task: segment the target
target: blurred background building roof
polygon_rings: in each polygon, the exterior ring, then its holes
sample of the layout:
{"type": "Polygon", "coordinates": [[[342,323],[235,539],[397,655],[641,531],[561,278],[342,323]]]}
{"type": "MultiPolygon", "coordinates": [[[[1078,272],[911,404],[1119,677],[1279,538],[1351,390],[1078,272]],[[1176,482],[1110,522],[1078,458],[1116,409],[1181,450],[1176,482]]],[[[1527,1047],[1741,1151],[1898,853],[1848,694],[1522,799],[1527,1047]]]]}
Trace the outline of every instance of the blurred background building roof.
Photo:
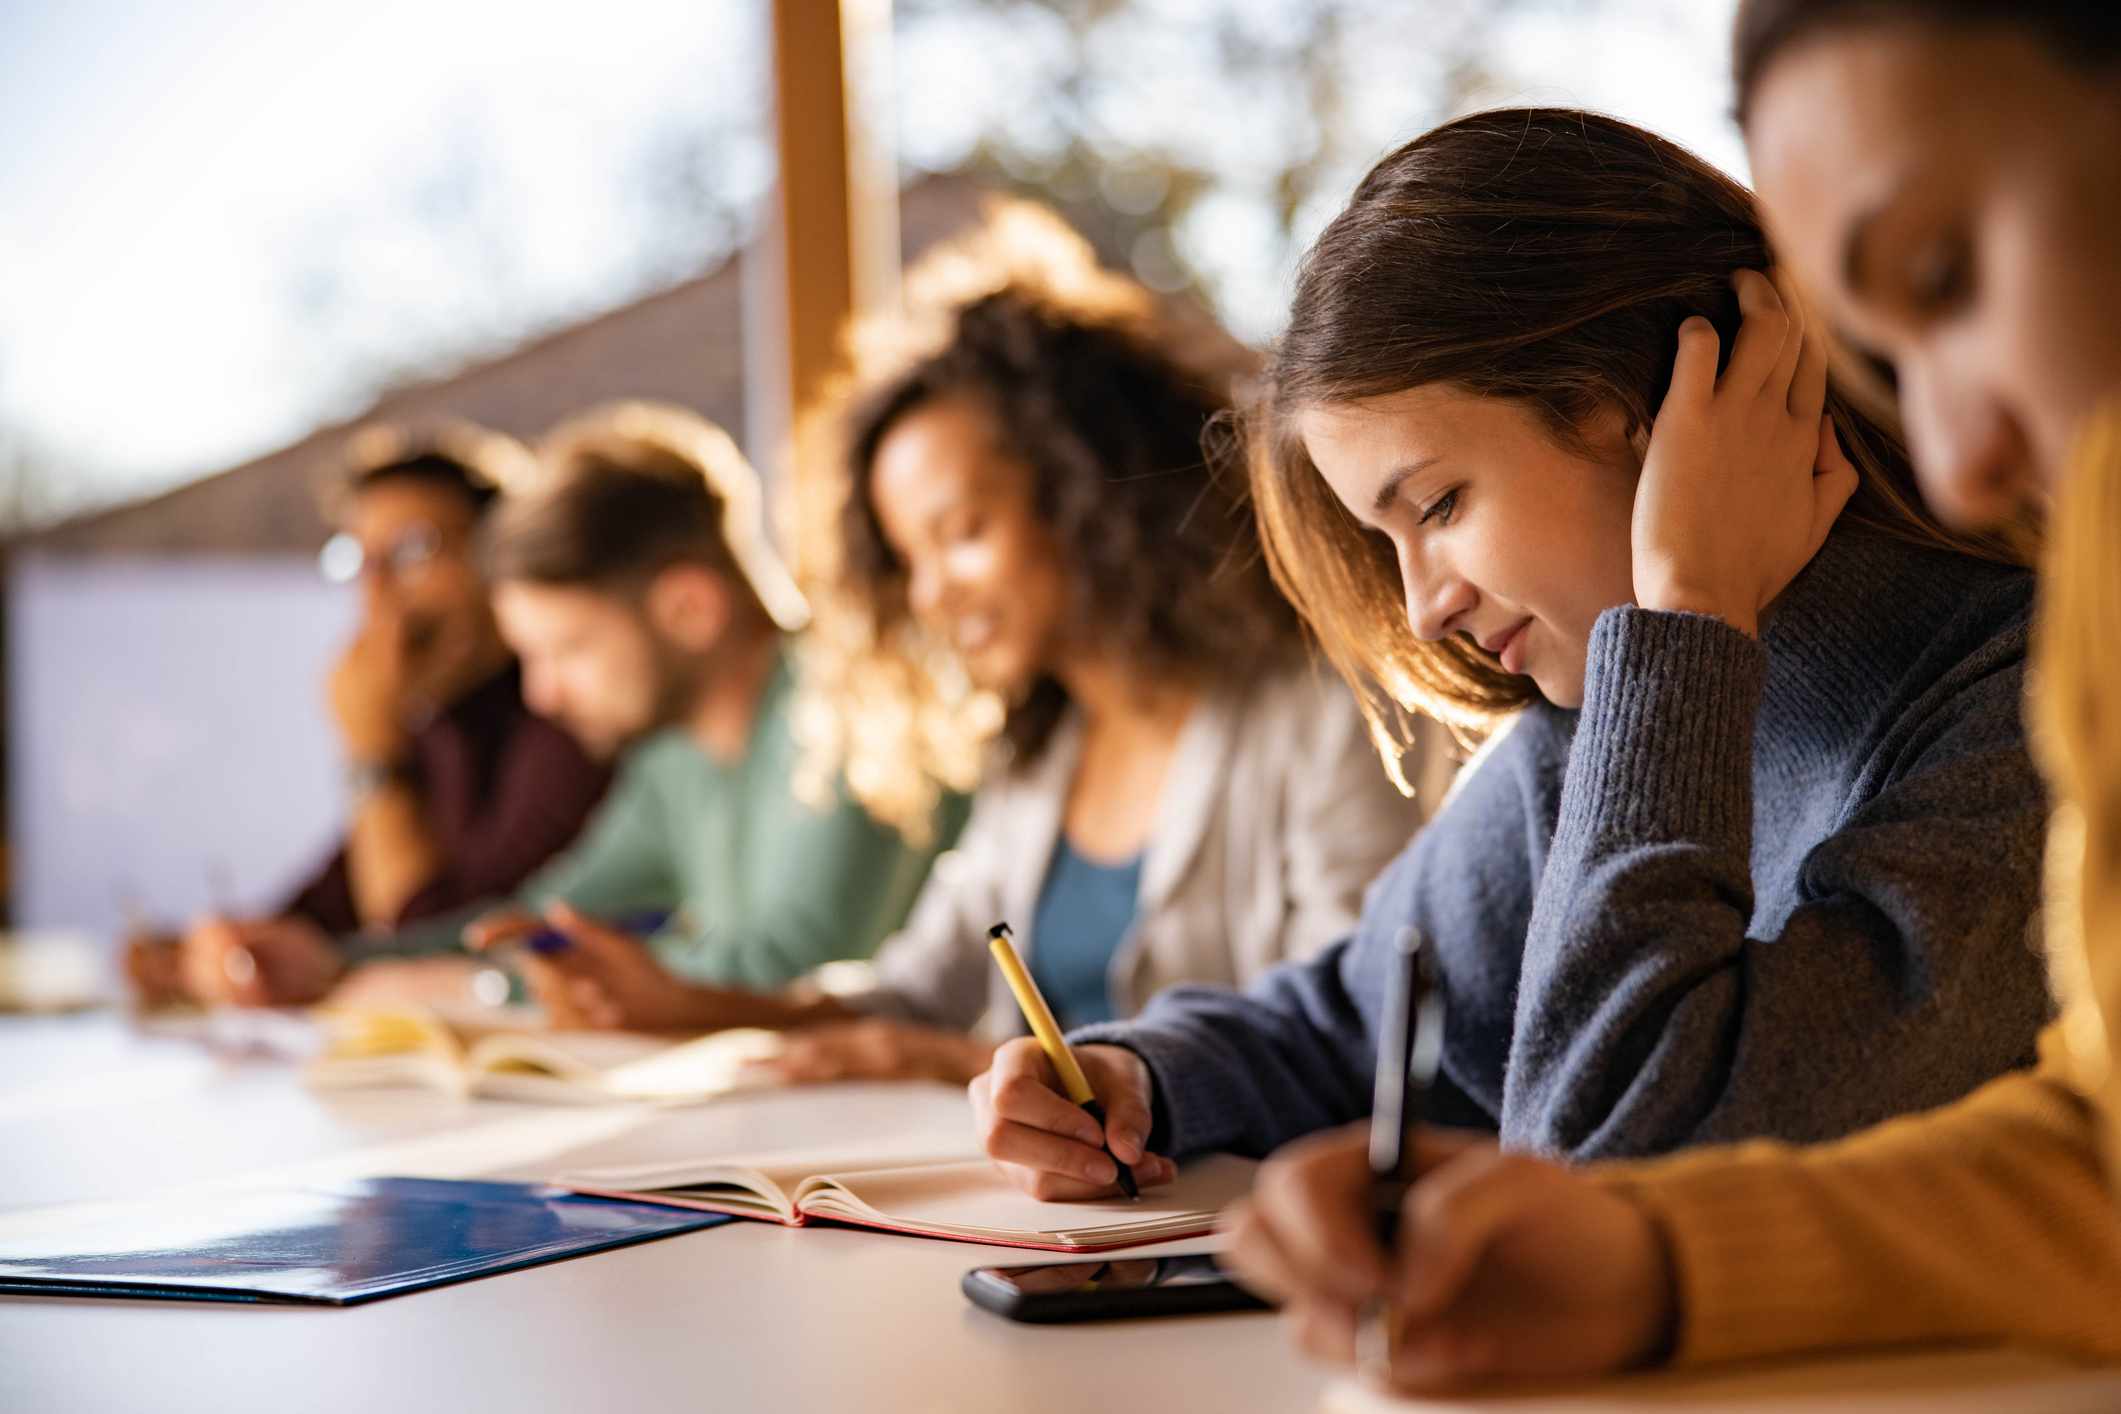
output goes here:
{"type": "MultiPolygon", "coordinates": [[[[625,307],[622,329],[665,310],[682,326],[685,285],[765,236],[779,172],[771,15],[805,15],[801,50],[813,70],[825,54],[811,0],[611,0],[590,9],[481,0],[374,0],[352,10],[247,0],[29,0],[0,5],[0,129],[27,138],[0,148],[0,534],[86,515],[228,469],[270,463],[376,403],[388,413],[444,388],[512,427],[511,350],[544,364],[598,346],[600,316],[625,307]]],[[[1297,257],[1378,155],[1449,115],[1496,104],[1568,102],[1622,113],[1743,172],[1726,78],[1730,0],[902,0],[849,4],[837,12],[870,16],[842,44],[854,93],[847,131],[896,150],[895,185],[949,173],[1052,201],[1118,265],[1160,291],[1196,293],[1240,338],[1265,340],[1279,327],[1297,257]]],[[[305,538],[316,512],[303,505],[284,522],[244,509],[230,546],[305,538]]],[[[701,370],[627,360],[591,391],[658,391],[701,370]]],[[[766,364],[750,369],[744,433],[756,437],[781,416],[766,364]]],[[[687,361],[728,354],[726,299],[679,353],[687,361]]],[[[129,545],[204,544],[123,516],[96,529],[129,545]]],[[[763,264],[725,281],[725,295],[768,278],[763,264]]],[[[808,281],[813,306],[832,303],[827,281],[808,281]]]]}
{"type": "MultiPolygon", "coordinates": [[[[292,443],[164,494],[60,523],[19,542],[35,549],[71,554],[156,555],[307,553],[327,536],[322,493],[343,462],[347,441],[363,427],[380,421],[412,428],[463,418],[528,441],[580,407],[635,396],[690,407],[741,436],[744,425],[743,285],[740,254],[707,273],[525,343],[508,353],[387,392],[356,417],[320,427],[292,443]]],[[[975,218],[984,188],[971,179],[938,175],[906,189],[900,202],[902,247],[908,258],[975,218]]]]}

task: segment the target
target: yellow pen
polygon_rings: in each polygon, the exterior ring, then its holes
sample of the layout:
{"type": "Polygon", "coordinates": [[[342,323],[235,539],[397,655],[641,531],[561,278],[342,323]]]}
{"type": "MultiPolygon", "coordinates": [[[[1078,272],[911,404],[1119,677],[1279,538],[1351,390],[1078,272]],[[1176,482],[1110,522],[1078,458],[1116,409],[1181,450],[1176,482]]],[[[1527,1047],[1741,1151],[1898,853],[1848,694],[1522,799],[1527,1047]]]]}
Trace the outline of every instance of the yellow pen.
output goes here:
{"type": "MultiPolygon", "coordinates": [[[[989,947],[1030,1028],[1053,1065],[1069,1098],[1083,1109],[1103,1128],[1106,1122],[1105,1113],[1062,1034],[1059,1025],[1013,945],[1009,926],[1003,921],[989,929],[989,947]]],[[[1116,1166],[1118,1186],[1132,1200],[1139,1201],[1139,1188],[1129,1166],[1113,1155],[1108,1141],[1104,1150],[1116,1166]]]]}

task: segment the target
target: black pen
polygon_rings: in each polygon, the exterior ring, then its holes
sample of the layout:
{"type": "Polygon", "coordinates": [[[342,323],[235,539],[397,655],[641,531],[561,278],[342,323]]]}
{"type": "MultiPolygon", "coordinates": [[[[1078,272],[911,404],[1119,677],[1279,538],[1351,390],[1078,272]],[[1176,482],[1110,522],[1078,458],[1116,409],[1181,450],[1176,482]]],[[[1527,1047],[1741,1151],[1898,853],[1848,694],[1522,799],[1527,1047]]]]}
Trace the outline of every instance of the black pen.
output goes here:
{"type": "MultiPolygon", "coordinates": [[[[1416,1177],[1415,1136],[1424,1118],[1428,1092],[1436,1079],[1443,1046],[1443,998],[1435,984],[1434,961],[1416,928],[1404,927],[1394,940],[1380,1035],[1368,1148],[1371,1216],[1380,1245],[1389,1258],[1396,1248],[1404,1198],[1416,1177]]],[[[1390,1312],[1381,1302],[1368,1310],[1362,1333],[1362,1364],[1378,1373],[1389,1367],[1391,1330],[1390,1312]]]]}

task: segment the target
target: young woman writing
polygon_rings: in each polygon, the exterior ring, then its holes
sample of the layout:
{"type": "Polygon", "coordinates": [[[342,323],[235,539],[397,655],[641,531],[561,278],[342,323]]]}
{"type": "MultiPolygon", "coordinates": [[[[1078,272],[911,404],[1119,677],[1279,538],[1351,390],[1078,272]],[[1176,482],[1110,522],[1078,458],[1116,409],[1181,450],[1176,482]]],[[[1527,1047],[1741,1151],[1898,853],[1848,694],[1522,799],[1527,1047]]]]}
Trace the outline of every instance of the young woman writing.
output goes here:
{"type": "Polygon", "coordinates": [[[2029,1342],[2105,1360],[2121,1359],[2121,1210],[2115,1205],[2121,1025],[2121,719],[2113,647],[2121,632],[2115,536],[2121,525],[2121,416],[2094,410],[2121,390],[2121,264],[2111,238],[2121,214],[2121,18],[2113,6],[1972,0],[1748,0],[1738,18],[1737,77],[1753,165],[1778,243],[1825,315],[1894,372],[1927,502],[1960,527],[1999,525],[2053,492],[2033,713],[2057,802],[2044,933],[2063,1016],[2043,1038],[2040,1067],[1999,1079],[1961,1102],[1826,1145],[1710,1148],[1657,1164],[1569,1170],[1462,1135],[1431,1134],[1406,1212],[1410,1243],[1388,1263],[1369,1241],[1359,1139],[1323,1134],[1270,1163],[1237,1227],[1236,1256],[1249,1281],[1286,1298],[1307,1349],[1345,1362],[1358,1305],[1388,1295],[1403,1317],[1392,1374],[1401,1385],[1610,1370],[1666,1357],[1687,1364],[1902,1342],[2029,1342]]]}
{"type": "MultiPolygon", "coordinates": [[[[1512,110],[1456,121],[1384,158],[1308,255],[1254,440],[1256,484],[1273,563],[1335,658],[1383,717],[1404,704],[1465,716],[1515,710],[1515,722],[1374,889],[1356,937],[1235,995],[1184,989],[1160,997],[1138,1021],[1077,1036],[1121,1160],[1228,1148],[1256,1155],[1366,1113],[1384,973],[1400,931],[1414,927],[1435,951],[1449,1010],[1438,1117],[1497,1130],[1505,1144],[1563,1156],[1644,1155],[1723,1138],[1826,1138],[1954,1097],[2029,1059],[2048,1004],[2025,932],[2035,899],[2044,810],[2018,721],[2031,577],[1985,545],[1950,535],[1918,510],[1901,449],[1829,387],[1823,344],[1777,280],[1746,192],[1681,149],[1617,120],[1558,110],[1512,110]]],[[[1037,1193],[1097,1192],[1111,1172],[1083,1117],[1052,1094],[1037,1050],[1012,1044],[974,1087],[990,1153],[1037,1193]]]]}

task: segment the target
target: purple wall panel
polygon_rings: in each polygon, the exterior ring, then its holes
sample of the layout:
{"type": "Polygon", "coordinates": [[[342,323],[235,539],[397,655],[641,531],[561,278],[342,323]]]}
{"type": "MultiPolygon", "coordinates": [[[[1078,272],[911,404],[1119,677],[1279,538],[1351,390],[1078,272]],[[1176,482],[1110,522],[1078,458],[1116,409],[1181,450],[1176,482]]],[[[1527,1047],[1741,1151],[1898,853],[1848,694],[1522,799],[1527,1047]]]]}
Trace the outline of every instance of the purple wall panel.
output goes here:
{"type": "Polygon", "coordinates": [[[254,910],[272,903],[329,846],[341,809],[334,740],[325,714],[322,677],[351,623],[353,606],[347,591],[324,585],[307,559],[224,561],[82,559],[32,554],[15,559],[7,582],[9,806],[16,921],[23,926],[83,928],[109,938],[120,932],[128,899],[159,921],[177,923],[214,904],[254,910]]]}

